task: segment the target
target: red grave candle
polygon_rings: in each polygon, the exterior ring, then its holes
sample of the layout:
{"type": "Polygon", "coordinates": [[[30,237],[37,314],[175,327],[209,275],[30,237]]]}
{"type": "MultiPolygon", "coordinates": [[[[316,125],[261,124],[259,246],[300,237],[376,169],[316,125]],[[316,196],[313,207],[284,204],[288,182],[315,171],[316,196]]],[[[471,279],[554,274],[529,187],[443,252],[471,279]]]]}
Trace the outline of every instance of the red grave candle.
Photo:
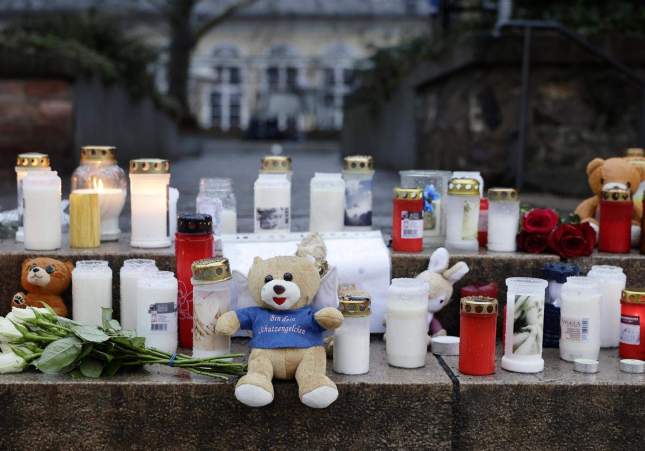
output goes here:
{"type": "Polygon", "coordinates": [[[630,191],[621,189],[612,189],[610,190],[602,191],[601,196],[599,214],[599,238],[598,247],[600,251],[614,253],[629,253],[631,248],[631,223],[633,215],[633,204],[630,191]]]}
{"type": "Polygon", "coordinates": [[[645,360],[645,289],[627,289],[623,291],[621,302],[621,329],[619,349],[619,354],[621,358],[645,360]]]}
{"type": "Polygon", "coordinates": [[[423,233],[424,229],[423,212],[424,208],[423,193],[422,189],[408,189],[396,187],[394,193],[392,224],[392,250],[402,252],[421,252],[423,249],[423,233]]]}
{"type": "Polygon", "coordinates": [[[200,214],[185,214],[178,217],[175,247],[176,255],[176,271],[178,282],[178,307],[179,329],[179,343],[180,347],[191,349],[193,334],[193,290],[191,281],[192,273],[192,263],[198,260],[213,257],[213,249],[212,219],[210,215],[200,214]]]}
{"type": "Polygon", "coordinates": [[[460,332],[459,355],[459,371],[464,374],[478,376],[489,375],[495,373],[496,331],[496,326],[498,311],[498,302],[494,298],[482,296],[461,297],[460,308],[460,332]]]}

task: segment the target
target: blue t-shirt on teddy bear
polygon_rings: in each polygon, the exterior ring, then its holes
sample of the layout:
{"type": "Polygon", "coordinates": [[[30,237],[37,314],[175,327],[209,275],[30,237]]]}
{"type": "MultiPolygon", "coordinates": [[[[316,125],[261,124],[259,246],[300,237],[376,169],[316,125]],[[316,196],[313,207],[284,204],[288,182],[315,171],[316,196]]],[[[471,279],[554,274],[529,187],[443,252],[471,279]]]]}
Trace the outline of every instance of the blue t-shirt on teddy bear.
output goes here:
{"type": "Polygon", "coordinates": [[[314,346],[321,346],[323,342],[322,334],[324,330],[316,321],[314,317],[317,310],[310,306],[306,306],[296,310],[277,311],[258,307],[250,307],[236,310],[236,314],[239,320],[241,329],[252,330],[254,336],[248,345],[252,348],[272,349],[281,348],[308,348],[314,346]]]}

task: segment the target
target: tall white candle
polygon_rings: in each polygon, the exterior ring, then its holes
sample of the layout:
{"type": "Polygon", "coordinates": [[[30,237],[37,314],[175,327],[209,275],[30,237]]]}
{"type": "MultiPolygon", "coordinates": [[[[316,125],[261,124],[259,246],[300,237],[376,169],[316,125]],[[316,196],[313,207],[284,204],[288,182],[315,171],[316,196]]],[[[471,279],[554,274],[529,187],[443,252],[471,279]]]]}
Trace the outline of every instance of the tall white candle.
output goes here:
{"type": "Polygon", "coordinates": [[[120,319],[122,327],[128,330],[136,330],[137,326],[137,301],[138,281],[143,277],[158,270],[155,261],[150,259],[127,259],[124,263],[120,271],[120,319]]]}
{"type": "Polygon", "coordinates": [[[61,247],[62,235],[61,180],[56,171],[37,171],[28,173],[23,182],[24,228],[24,237],[25,249],[41,251],[57,249],[61,247]]]}
{"type": "Polygon", "coordinates": [[[427,283],[417,279],[403,279],[393,279],[388,292],[386,308],[386,352],[388,363],[393,366],[405,368],[416,368],[424,366],[426,361],[428,338],[428,329],[427,324],[429,287],[427,283]]]}
{"type": "Polygon", "coordinates": [[[20,242],[24,242],[23,213],[23,181],[27,173],[34,171],[51,171],[50,164],[48,155],[34,152],[24,153],[18,155],[15,169],[17,185],[17,199],[18,221],[18,229],[16,233],[16,241],[20,242]]]}
{"type": "Polygon", "coordinates": [[[343,314],[343,324],[334,332],[333,363],[333,371],[342,374],[364,374],[369,371],[370,343],[370,297],[366,295],[351,295],[341,298],[339,308],[343,314]]]}
{"type": "Polygon", "coordinates": [[[170,177],[168,160],[148,159],[130,160],[131,197],[131,243],[132,247],[150,248],[167,247],[171,245],[170,229],[169,204],[169,195],[168,186],[170,177]]]}
{"type": "Polygon", "coordinates": [[[172,272],[164,271],[159,271],[147,274],[139,280],[137,292],[137,335],[145,338],[146,347],[154,348],[164,352],[172,353],[176,351],[178,340],[177,332],[178,326],[177,303],[178,283],[172,272]]]}
{"type": "Polygon", "coordinates": [[[344,229],[345,193],[345,184],[340,173],[315,173],[310,183],[310,231],[315,232],[329,232],[340,231],[344,229]]]}
{"type": "Polygon", "coordinates": [[[373,212],[373,188],[374,164],[373,157],[368,155],[352,155],[344,158],[343,167],[343,176],[346,186],[344,226],[354,230],[371,229],[373,212]]]}
{"type": "Polygon", "coordinates": [[[516,252],[516,238],[519,226],[520,204],[516,190],[508,188],[491,188],[488,192],[489,205],[488,212],[488,240],[487,247],[489,251],[506,252],[516,252]]]}
{"type": "Polygon", "coordinates": [[[596,281],[588,277],[573,276],[567,278],[567,282],[563,286],[561,292],[561,314],[560,318],[561,336],[559,344],[560,350],[560,356],[563,360],[572,361],[579,358],[598,360],[600,348],[600,325],[601,303],[602,294],[596,281]]]}
{"type": "Polygon", "coordinates": [[[286,174],[264,173],[260,173],[254,185],[254,201],[255,233],[285,232],[289,232],[291,227],[291,183],[286,174]]]}
{"type": "Polygon", "coordinates": [[[626,286],[626,276],[621,267],[604,265],[594,265],[588,273],[588,277],[597,281],[602,294],[600,310],[600,344],[602,348],[611,348],[619,346],[620,338],[621,316],[621,304],[620,304],[622,293],[626,286]]]}
{"type": "Polygon", "coordinates": [[[112,308],[112,271],[108,265],[108,261],[88,260],[82,260],[77,262],[72,274],[73,319],[78,322],[93,325],[102,325],[102,308],[112,308]]]}
{"type": "Polygon", "coordinates": [[[446,203],[446,247],[453,250],[470,251],[477,251],[479,247],[477,237],[479,214],[480,199],[479,190],[479,184],[475,179],[463,178],[453,178],[449,181],[448,188],[448,193],[446,203]]]}

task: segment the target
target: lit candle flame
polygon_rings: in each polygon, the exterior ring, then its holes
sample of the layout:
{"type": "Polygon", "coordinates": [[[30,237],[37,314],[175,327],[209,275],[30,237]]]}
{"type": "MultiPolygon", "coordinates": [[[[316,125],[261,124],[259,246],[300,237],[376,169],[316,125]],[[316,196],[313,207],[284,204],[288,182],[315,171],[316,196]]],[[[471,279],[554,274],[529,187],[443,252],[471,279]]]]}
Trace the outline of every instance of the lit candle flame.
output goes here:
{"type": "Polygon", "coordinates": [[[103,187],[104,187],[102,180],[95,177],[93,177],[92,180],[92,188],[100,192],[103,191],[103,187]]]}

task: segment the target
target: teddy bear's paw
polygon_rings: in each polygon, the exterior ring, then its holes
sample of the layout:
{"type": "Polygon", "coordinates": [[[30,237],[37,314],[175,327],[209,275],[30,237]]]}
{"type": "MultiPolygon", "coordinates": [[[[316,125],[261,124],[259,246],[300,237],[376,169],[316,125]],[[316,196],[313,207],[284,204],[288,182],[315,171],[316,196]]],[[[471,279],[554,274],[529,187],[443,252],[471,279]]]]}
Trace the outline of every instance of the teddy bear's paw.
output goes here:
{"type": "Polygon", "coordinates": [[[262,388],[251,384],[243,384],[236,387],[235,392],[235,396],[237,400],[246,405],[252,407],[262,407],[271,403],[274,397],[273,394],[262,388]]]}
{"type": "Polygon", "coordinates": [[[327,386],[322,386],[303,395],[301,400],[303,404],[311,408],[319,408],[317,409],[325,408],[332,404],[338,397],[338,391],[336,388],[327,386]]]}

